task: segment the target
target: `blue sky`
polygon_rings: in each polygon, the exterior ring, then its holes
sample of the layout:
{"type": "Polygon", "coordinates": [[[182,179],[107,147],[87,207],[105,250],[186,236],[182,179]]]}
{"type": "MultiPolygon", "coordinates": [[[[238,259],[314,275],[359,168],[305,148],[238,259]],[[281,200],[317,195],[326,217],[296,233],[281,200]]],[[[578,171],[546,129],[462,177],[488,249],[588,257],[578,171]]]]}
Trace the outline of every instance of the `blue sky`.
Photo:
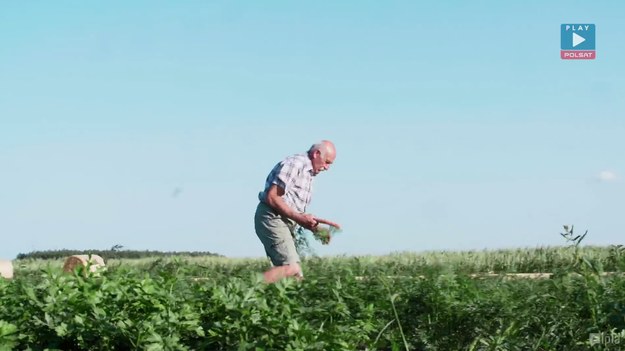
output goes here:
{"type": "Polygon", "coordinates": [[[586,244],[622,244],[622,213],[625,206],[624,158],[625,142],[625,42],[622,38],[625,2],[615,1],[580,1],[468,2],[362,1],[326,2],[252,1],[14,2],[0,4],[0,258],[10,258],[31,250],[109,248],[118,243],[129,249],[212,251],[235,257],[262,257],[265,253],[253,230],[253,213],[266,176],[276,162],[322,139],[333,139],[339,152],[333,168],[316,179],[310,213],[342,223],[345,231],[328,246],[316,246],[318,254],[382,254],[398,251],[455,250],[560,245],[562,224],[574,224],[579,231],[589,230],[586,244]],[[597,60],[560,60],[560,25],[564,23],[596,23],[597,60]]]}

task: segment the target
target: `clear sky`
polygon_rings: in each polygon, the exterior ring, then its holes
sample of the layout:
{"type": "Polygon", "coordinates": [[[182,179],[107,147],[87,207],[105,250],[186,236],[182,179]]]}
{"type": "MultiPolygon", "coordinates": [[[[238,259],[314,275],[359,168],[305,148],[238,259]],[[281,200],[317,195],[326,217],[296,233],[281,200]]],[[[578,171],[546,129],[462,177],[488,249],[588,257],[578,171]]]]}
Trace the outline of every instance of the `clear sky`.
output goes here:
{"type": "Polygon", "coordinates": [[[267,174],[285,156],[305,151],[313,142],[330,138],[337,146],[337,160],[331,169],[317,177],[310,213],[340,222],[345,230],[328,246],[316,246],[317,254],[382,254],[399,251],[488,249],[560,245],[562,224],[574,224],[579,232],[589,229],[586,244],[623,244],[623,215],[625,207],[625,38],[625,1],[492,1],[88,1],[17,1],[0,3],[0,258],[9,259],[31,250],[109,248],[118,243],[128,249],[211,251],[234,257],[263,257],[264,251],[253,230],[253,213],[267,174]],[[596,25],[597,60],[560,60],[560,24],[589,22],[596,25]]]}

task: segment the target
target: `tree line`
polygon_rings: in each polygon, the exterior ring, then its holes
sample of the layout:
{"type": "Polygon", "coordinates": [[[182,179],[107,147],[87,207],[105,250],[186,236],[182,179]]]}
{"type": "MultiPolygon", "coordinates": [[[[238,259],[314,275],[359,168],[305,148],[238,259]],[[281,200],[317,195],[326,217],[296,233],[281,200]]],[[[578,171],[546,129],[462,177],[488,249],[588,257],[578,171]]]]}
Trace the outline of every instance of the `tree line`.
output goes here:
{"type": "Polygon", "coordinates": [[[72,250],[66,249],[56,250],[34,251],[27,253],[19,253],[16,258],[19,260],[26,259],[63,259],[73,255],[90,255],[88,254],[98,255],[106,259],[136,259],[154,257],[187,256],[210,256],[223,257],[223,255],[207,251],[173,251],[169,252],[146,250],[121,250],[121,246],[117,245],[107,250],[72,250]]]}

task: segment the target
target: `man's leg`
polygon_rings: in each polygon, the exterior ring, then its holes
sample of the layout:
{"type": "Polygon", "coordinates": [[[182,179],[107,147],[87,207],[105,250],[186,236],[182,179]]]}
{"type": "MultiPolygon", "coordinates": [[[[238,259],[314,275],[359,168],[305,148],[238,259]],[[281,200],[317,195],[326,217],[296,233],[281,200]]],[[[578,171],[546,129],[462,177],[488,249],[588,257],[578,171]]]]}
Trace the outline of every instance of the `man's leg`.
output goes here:
{"type": "Polygon", "coordinates": [[[266,283],[274,283],[284,278],[289,277],[294,277],[299,280],[303,278],[301,274],[301,266],[297,263],[294,263],[281,266],[275,266],[270,269],[263,274],[266,283]]]}
{"type": "Polygon", "coordinates": [[[267,205],[261,202],[258,206],[255,215],[255,230],[274,266],[264,273],[265,282],[272,283],[284,278],[293,276],[302,278],[301,269],[299,262],[299,256],[297,253],[289,224],[281,216],[277,214],[267,205]]]}

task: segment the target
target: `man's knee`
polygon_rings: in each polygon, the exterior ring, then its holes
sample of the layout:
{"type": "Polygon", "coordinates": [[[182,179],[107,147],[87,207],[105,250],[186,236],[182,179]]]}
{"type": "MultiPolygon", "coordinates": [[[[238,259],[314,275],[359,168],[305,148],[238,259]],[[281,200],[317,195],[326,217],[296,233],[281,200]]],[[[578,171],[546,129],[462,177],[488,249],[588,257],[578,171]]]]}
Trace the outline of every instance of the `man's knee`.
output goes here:
{"type": "Polygon", "coordinates": [[[286,272],[287,276],[290,276],[303,277],[302,271],[300,266],[299,263],[295,262],[293,263],[291,263],[285,266],[286,268],[286,272]]]}
{"type": "Polygon", "coordinates": [[[293,263],[280,266],[276,266],[264,273],[264,278],[267,283],[274,283],[281,279],[289,277],[293,277],[297,279],[303,279],[303,275],[299,263],[293,263]]]}

